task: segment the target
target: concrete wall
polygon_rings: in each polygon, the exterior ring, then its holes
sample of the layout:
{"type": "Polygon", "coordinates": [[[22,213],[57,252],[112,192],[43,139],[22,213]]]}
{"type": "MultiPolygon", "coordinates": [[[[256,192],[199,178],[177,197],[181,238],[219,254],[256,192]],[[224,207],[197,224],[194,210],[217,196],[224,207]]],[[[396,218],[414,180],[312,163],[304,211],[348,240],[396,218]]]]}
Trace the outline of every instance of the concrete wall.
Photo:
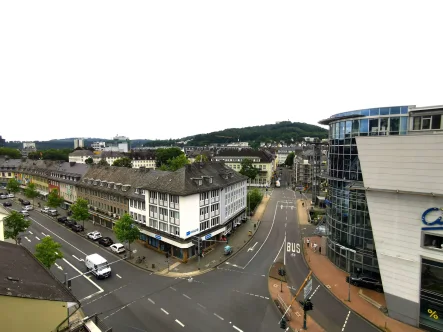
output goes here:
{"type": "Polygon", "coordinates": [[[200,209],[200,201],[199,194],[195,194],[187,196],[180,196],[179,201],[180,223],[180,238],[187,238],[191,236],[194,236],[200,232],[200,215],[199,217],[200,209]],[[191,232],[188,236],[187,232],[191,232]]]}
{"type": "Polygon", "coordinates": [[[4,331],[25,332],[32,331],[55,331],[56,327],[64,320],[67,318],[67,310],[66,303],[62,302],[54,301],[26,299],[8,296],[0,296],[0,310],[1,330],[4,331]]]}

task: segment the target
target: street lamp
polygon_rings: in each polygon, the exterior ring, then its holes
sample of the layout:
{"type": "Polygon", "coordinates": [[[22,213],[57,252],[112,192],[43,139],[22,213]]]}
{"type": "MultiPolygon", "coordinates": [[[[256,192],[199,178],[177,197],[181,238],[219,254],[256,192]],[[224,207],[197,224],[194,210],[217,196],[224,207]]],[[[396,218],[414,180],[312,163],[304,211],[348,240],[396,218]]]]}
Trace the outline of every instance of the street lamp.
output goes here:
{"type": "Polygon", "coordinates": [[[346,256],[348,268],[349,275],[348,286],[348,301],[349,303],[351,301],[350,297],[351,283],[351,268],[349,256],[349,252],[351,252],[355,254],[356,252],[355,250],[342,246],[340,246],[341,249],[346,250],[346,256]]]}

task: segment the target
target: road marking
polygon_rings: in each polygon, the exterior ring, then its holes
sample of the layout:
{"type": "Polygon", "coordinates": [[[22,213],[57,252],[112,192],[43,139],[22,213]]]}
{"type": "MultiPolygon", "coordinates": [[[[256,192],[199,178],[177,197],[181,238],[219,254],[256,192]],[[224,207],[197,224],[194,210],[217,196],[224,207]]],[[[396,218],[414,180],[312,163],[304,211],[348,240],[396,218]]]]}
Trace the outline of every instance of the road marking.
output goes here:
{"type": "Polygon", "coordinates": [[[77,257],[74,255],[72,255],[73,257],[79,261],[84,261],[84,259],[81,259],[77,257]]]}
{"type": "Polygon", "coordinates": [[[252,247],[248,248],[247,252],[248,250],[248,252],[254,250],[255,246],[259,243],[257,241],[252,247]]]}
{"type": "MultiPolygon", "coordinates": [[[[38,222],[35,219],[29,218],[33,221],[48,231],[53,234],[61,240],[63,241],[75,249],[80,252],[85,256],[87,256],[87,254],[70,243],[55,233],[47,228],[48,227],[43,226],[42,224],[38,222]]],[[[46,236],[47,236],[46,234],[42,232],[43,235],[46,236]]]]}
{"type": "MultiPolygon", "coordinates": [[[[83,307],[90,304],[107,296],[123,288],[128,286],[130,284],[126,284],[105,294],[87,303],[82,305],[83,307]]],[[[82,302],[91,298],[93,296],[91,295],[88,296],[80,300],[80,302],[82,302]]]]}
{"type": "Polygon", "coordinates": [[[58,269],[63,270],[63,268],[59,265],[56,263],[54,263],[55,265],[58,269]]]}
{"type": "Polygon", "coordinates": [[[183,327],[185,327],[185,325],[178,320],[176,318],[175,322],[176,322],[183,327]]]}
{"type": "Polygon", "coordinates": [[[224,318],[223,318],[217,314],[215,312],[214,314],[215,316],[221,320],[224,320],[224,318]]]}
{"type": "Polygon", "coordinates": [[[29,234],[33,235],[32,231],[29,231],[29,234]]]}
{"type": "Polygon", "coordinates": [[[278,206],[278,202],[275,209],[275,210],[272,224],[267,236],[262,244],[253,256],[247,263],[243,268],[244,269],[248,266],[253,259],[254,259],[261,249],[265,244],[271,233],[272,232],[275,221],[276,214],[278,206]]]}
{"type": "MultiPolygon", "coordinates": [[[[89,296],[91,296],[91,297],[101,293],[105,291],[93,281],[85,276],[84,276],[86,280],[87,280],[98,289],[99,289],[99,291],[89,296]]],[[[63,261],[64,261],[80,274],[83,274],[83,272],[82,272],[73,265],[68,261],[64,258],[63,257],[63,261]]]]}
{"type": "Polygon", "coordinates": [[[287,217],[286,215],[286,219],[287,221],[287,217]]]}
{"type": "Polygon", "coordinates": [[[29,242],[31,242],[31,240],[27,237],[25,235],[25,239],[29,242]]]}
{"type": "Polygon", "coordinates": [[[118,274],[116,274],[117,277],[121,279],[122,277],[118,274]]]}
{"type": "Polygon", "coordinates": [[[165,310],[162,308],[161,309],[165,314],[169,315],[169,313],[165,310]]]}
{"type": "Polygon", "coordinates": [[[198,305],[204,309],[206,309],[206,307],[199,303],[197,303],[198,305]]]}
{"type": "Polygon", "coordinates": [[[273,262],[275,263],[281,251],[284,246],[285,242],[285,241],[284,239],[282,245],[275,258],[273,262]]]}
{"type": "Polygon", "coordinates": [[[190,299],[192,298],[186,295],[187,294],[182,294],[183,296],[189,299],[190,299]]]}
{"type": "Polygon", "coordinates": [[[309,299],[313,299],[312,298],[319,288],[320,286],[319,284],[309,298],[309,299]]]}
{"type": "Polygon", "coordinates": [[[342,328],[342,332],[343,332],[348,321],[351,311],[349,311],[347,315],[344,323],[342,328]]]}
{"type": "Polygon", "coordinates": [[[40,238],[36,236],[35,237],[39,242],[40,240],[40,238]]]}
{"type": "Polygon", "coordinates": [[[176,289],[172,287],[169,288],[172,289],[174,291],[176,291],[176,289]]]}
{"type": "Polygon", "coordinates": [[[233,324],[233,328],[240,332],[244,332],[243,331],[234,325],[233,324]]]}
{"type": "Polygon", "coordinates": [[[152,303],[152,304],[156,304],[155,303],[152,299],[148,298],[148,301],[152,303]]]}

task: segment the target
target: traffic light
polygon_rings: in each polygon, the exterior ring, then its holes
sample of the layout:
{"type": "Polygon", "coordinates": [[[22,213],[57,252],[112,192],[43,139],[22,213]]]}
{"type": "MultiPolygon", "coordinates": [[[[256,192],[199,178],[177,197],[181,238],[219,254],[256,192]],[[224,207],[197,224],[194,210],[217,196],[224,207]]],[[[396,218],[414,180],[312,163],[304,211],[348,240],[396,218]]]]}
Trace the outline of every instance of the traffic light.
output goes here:
{"type": "Polygon", "coordinates": [[[285,329],[287,328],[287,323],[285,318],[282,318],[280,322],[280,328],[285,329]]]}
{"type": "Polygon", "coordinates": [[[304,311],[309,311],[313,310],[313,303],[309,300],[311,299],[309,299],[305,301],[304,304],[304,311]]]}

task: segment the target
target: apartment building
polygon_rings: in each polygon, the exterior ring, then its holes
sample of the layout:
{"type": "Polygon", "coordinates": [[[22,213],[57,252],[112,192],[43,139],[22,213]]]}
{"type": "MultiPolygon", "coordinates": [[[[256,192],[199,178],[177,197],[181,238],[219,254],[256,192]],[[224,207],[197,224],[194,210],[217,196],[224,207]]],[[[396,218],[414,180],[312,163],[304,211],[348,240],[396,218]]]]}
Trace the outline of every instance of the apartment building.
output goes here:
{"type": "Polygon", "coordinates": [[[140,167],[156,169],[156,165],[155,154],[152,152],[133,152],[129,154],[117,151],[98,151],[94,152],[87,150],[78,150],[69,154],[69,161],[79,163],[85,163],[87,159],[92,158],[95,164],[99,163],[101,160],[105,160],[111,166],[117,159],[126,158],[132,159],[132,164],[133,168],[142,168],[140,167]]]}
{"type": "Polygon", "coordinates": [[[21,161],[20,159],[19,159],[0,158],[0,186],[6,186],[9,180],[16,177],[16,171],[21,161]]]}
{"type": "Polygon", "coordinates": [[[224,162],[229,167],[237,172],[241,170],[241,165],[244,159],[248,159],[252,160],[253,166],[259,169],[259,173],[255,179],[248,179],[248,186],[268,186],[271,184],[273,175],[277,165],[277,160],[273,154],[266,150],[256,150],[248,148],[242,149],[219,149],[212,158],[213,161],[224,162]]]}
{"type": "Polygon", "coordinates": [[[88,158],[94,158],[95,154],[92,151],[88,150],[76,150],[69,154],[69,162],[83,163],[84,164],[88,158]]]}
{"type": "Polygon", "coordinates": [[[143,151],[131,151],[130,156],[132,160],[133,169],[134,168],[139,168],[143,167],[145,168],[154,169],[156,168],[156,164],[155,151],[153,150],[147,150],[143,151]]]}
{"type": "Polygon", "coordinates": [[[288,157],[290,153],[295,153],[293,154],[298,155],[303,151],[303,147],[301,146],[291,146],[287,147],[281,147],[276,150],[276,155],[277,163],[280,165],[285,163],[287,158],[288,157]]]}

